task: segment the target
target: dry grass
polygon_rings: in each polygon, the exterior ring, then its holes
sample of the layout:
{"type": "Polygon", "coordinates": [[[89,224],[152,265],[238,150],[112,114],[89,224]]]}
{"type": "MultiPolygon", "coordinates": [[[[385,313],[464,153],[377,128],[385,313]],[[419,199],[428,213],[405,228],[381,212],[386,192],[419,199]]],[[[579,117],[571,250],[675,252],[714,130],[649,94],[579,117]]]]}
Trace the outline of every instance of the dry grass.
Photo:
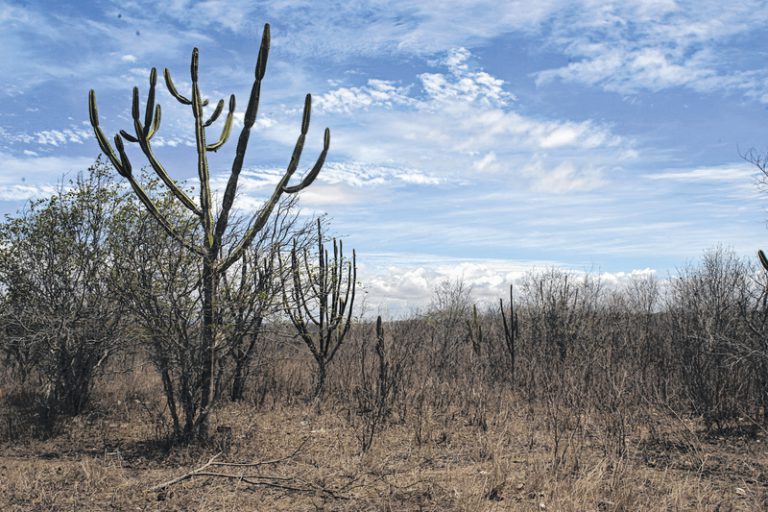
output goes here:
{"type": "MultiPolygon", "coordinates": [[[[230,404],[217,410],[213,421],[218,433],[208,447],[167,447],[163,445],[162,403],[152,374],[130,374],[102,386],[90,413],[61,423],[53,436],[43,439],[20,435],[0,445],[0,510],[340,510],[465,510],[469,511],[536,510],[578,511],[663,510],[764,510],[768,505],[768,455],[765,436],[706,438],[695,423],[675,417],[658,419],[653,434],[641,431],[630,438],[625,457],[613,456],[589,421],[580,433],[567,436],[563,457],[553,465],[552,438],[542,414],[532,414],[508,392],[481,424],[465,411],[450,407],[436,413],[430,406],[398,423],[387,424],[368,453],[360,454],[358,417],[346,408],[329,400],[320,407],[298,404],[259,409],[249,404],[230,404]],[[250,462],[283,458],[301,445],[301,449],[290,459],[250,470],[249,474],[281,478],[277,481],[301,491],[249,484],[238,478],[194,477],[157,492],[148,488],[181,475],[203,464],[220,451],[219,461],[250,462]]],[[[6,426],[15,420],[6,394],[2,411],[6,426]]],[[[240,467],[222,467],[233,476],[244,472],[240,467]]]]}

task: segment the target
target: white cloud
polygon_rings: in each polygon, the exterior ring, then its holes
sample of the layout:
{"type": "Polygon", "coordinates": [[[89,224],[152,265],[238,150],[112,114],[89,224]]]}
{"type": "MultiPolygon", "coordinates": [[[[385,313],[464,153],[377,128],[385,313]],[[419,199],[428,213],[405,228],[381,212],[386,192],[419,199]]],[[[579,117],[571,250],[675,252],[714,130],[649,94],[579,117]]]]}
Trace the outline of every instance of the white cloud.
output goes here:
{"type": "Polygon", "coordinates": [[[0,183],[11,183],[15,180],[23,178],[32,180],[36,179],[49,180],[56,183],[64,173],[84,171],[94,163],[94,158],[90,157],[30,156],[20,158],[4,153],[0,153],[0,159],[3,163],[3,168],[0,177],[0,183]]]}
{"type": "Polygon", "coordinates": [[[485,106],[505,106],[515,99],[511,93],[504,90],[504,81],[494,77],[486,72],[472,70],[468,64],[471,54],[466,48],[457,48],[448,51],[447,56],[442,60],[436,63],[446,65],[451,75],[436,73],[423,73],[419,75],[424,90],[430,99],[439,105],[443,103],[461,101],[470,103],[477,102],[485,106]]]}
{"type": "Polygon", "coordinates": [[[322,95],[313,98],[313,105],[320,111],[325,112],[348,113],[355,110],[364,109],[375,106],[380,107],[390,108],[396,105],[407,105],[415,103],[408,95],[408,88],[400,87],[393,82],[385,80],[369,79],[365,86],[357,87],[340,87],[322,95]]]}
{"type": "Polygon", "coordinates": [[[667,181],[688,182],[692,183],[697,182],[733,182],[740,184],[749,185],[755,178],[757,174],[757,170],[754,165],[747,163],[708,167],[699,167],[692,169],[671,169],[660,172],[644,175],[647,179],[659,181],[667,181]]]}
{"type": "Polygon", "coordinates": [[[568,161],[562,162],[551,168],[546,167],[541,161],[535,161],[524,168],[524,172],[533,182],[533,189],[538,192],[557,193],[562,193],[593,190],[605,184],[599,169],[588,167],[580,169],[573,163],[568,161]]]}
{"type": "Polygon", "coordinates": [[[768,74],[762,69],[739,69],[732,66],[726,67],[722,51],[734,37],[758,30],[768,21],[768,6],[764,2],[748,1],[724,5],[717,1],[695,2],[587,2],[578,7],[553,16],[551,44],[573,59],[568,65],[542,71],[537,74],[538,83],[543,84],[556,79],[593,85],[624,94],[633,94],[644,90],[657,91],[672,87],[685,87],[698,92],[739,91],[750,97],[761,98],[766,94],[768,74]]]}
{"type": "Polygon", "coordinates": [[[507,302],[510,285],[516,285],[516,300],[520,300],[520,283],[528,274],[541,272],[551,268],[555,268],[581,279],[588,275],[594,279],[599,279],[606,289],[621,289],[633,281],[655,277],[656,271],[650,268],[635,269],[627,272],[597,272],[568,267],[554,262],[534,261],[481,259],[467,260],[454,260],[432,255],[380,255],[363,253],[359,255],[360,266],[358,274],[366,294],[367,315],[385,314],[392,317],[428,308],[435,289],[444,282],[454,283],[461,282],[466,289],[470,290],[471,299],[481,307],[498,308],[498,299],[502,298],[507,302]],[[416,258],[417,264],[407,264],[409,258],[416,258]],[[394,264],[383,263],[393,259],[398,262],[394,264]],[[421,264],[420,260],[430,261],[430,264],[421,264]],[[381,259],[383,264],[371,263],[381,259]]]}
{"type": "MultiPolygon", "coordinates": [[[[356,88],[341,87],[319,96],[318,104],[327,111],[355,111],[353,119],[347,115],[335,120],[332,141],[332,152],[336,157],[375,166],[418,169],[420,173],[446,180],[467,179],[467,171],[498,174],[516,171],[530,164],[532,156],[553,169],[564,153],[581,169],[589,168],[587,180],[583,171],[559,172],[574,183],[578,180],[580,189],[590,189],[600,185],[599,175],[603,167],[614,166],[631,158],[632,142],[612,133],[611,128],[593,121],[567,121],[543,120],[514,111],[513,95],[502,81],[472,65],[472,54],[465,47],[449,51],[431,63],[446,69],[418,75],[420,83],[396,88],[387,82],[369,80],[367,85],[356,88]],[[372,90],[384,90],[382,84],[386,84],[388,93],[378,101],[372,98],[372,90]],[[389,108],[396,102],[398,108],[389,108]]],[[[283,131],[276,132],[264,131],[266,137],[276,137],[286,145],[292,143],[291,136],[283,131]]],[[[334,175],[330,170],[326,177],[334,175]]]]}
{"type": "Polygon", "coordinates": [[[86,141],[90,141],[93,137],[92,131],[78,128],[66,128],[68,129],[58,130],[54,129],[35,132],[36,143],[44,146],[46,145],[59,146],[70,143],[82,144],[86,141]]]}

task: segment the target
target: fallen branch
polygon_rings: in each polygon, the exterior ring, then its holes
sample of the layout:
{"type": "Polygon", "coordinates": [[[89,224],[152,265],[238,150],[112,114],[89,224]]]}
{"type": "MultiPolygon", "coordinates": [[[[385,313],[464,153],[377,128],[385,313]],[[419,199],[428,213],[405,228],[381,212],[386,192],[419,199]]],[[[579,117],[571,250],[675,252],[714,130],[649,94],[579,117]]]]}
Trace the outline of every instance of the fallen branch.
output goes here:
{"type": "Polygon", "coordinates": [[[188,473],[149,488],[149,491],[159,491],[183,481],[196,477],[223,478],[245,483],[249,485],[273,488],[287,491],[316,494],[321,493],[337,499],[347,499],[336,491],[323,487],[296,477],[284,477],[268,475],[252,475],[242,472],[235,474],[214,471],[209,469],[217,467],[235,467],[245,469],[250,469],[268,465],[273,465],[293,459],[301,450],[307,442],[307,437],[302,442],[292,453],[281,458],[263,461],[241,463],[235,462],[217,462],[216,460],[222,453],[217,453],[204,464],[188,473]]]}
{"type": "Polygon", "coordinates": [[[265,461],[243,463],[221,462],[215,462],[211,465],[219,466],[234,467],[254,467],[275,464],[292,459],[298,454],[307,442],[309,438],[307,436],[292,453],[282,458],[265,461]]]}
{"type": "Polygon", "coordinates": [[[209,459],[209,461],[200,467],[181,476],[160,484],[154,486],[149,489],[151,491],[158,491],[180,482],[186,480],[195,476],[202,472],[209,467],[214,464],[216,458],[220,456],[222,452],[219,452],[209,459]]]}

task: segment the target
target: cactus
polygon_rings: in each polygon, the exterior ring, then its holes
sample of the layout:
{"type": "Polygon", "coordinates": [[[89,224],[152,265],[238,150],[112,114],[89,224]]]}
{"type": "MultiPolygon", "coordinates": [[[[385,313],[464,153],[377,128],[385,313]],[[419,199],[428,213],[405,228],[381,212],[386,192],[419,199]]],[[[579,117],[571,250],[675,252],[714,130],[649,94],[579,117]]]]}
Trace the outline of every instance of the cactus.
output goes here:
{"type": "Polygon", "coordinates": [[[758,250],[757,254],[760,262],[763,268],[767,271],[768,271],[768,259],[763,251],[764,250],[758,250]]]}
{"type": "Polygon", "coordinates": [[[499,299],[500,307],[500,311],[504,332],[505,345],[510,356],[510,376],[512,381],[514,381],[516,354],[516,342],[519,331],[519,322],[517,313],[514,309],[513,292],[513,285],[510,285],[509,315],[505,315],[503,299],[499,299]]]}
{"type": "Polygon", "coordinates": [[[333,238],[332,245],[333,251],[332,260],[323,243],[320,218],[317,222],[318,250],[317,268],[311,268],[309,253],[305,250],[301,259],[295,245],[291,253],[291,263],[292,287],[283,286],[283,295],[284,307],[290,319],[315,359],[316,365],[315,387],[313,398],[319,398],[323,390],[327,367],[334,357],[350,328],[356,288],[356,255],[353,249],[351,261],[344,259],[342,242],[333,238]],[[302,279],[302,274],[306,275],[306,280],[302,279]]]}
{"type": "Polygon", "coordinates": [[[203,273],[202,282],[203,350],[207,351],[204,367],[201,371],[202,395],[199,399],[199,411],[192,435],[201,438],[207,437],[208,419],[212,397],[213,374],[215,370],[215,339],[217,284],[222,273],[239,260],[266,222],[283,194],[294,194],[312,184],[323,166],[330,145],[330,131],[325,128],[323,148],[315,164],[305,177],[296,185],[288,184],[298,167],[309,126],[311,110],[311,95],[306,96],[300,133],[286,171],[263,207],[254,214],[244,235],[226,252],[222,250],[252,127],[256,119],[260,97],[261,84],[265,74],[270,45],[270,26],[265,24],[255,70],[255,75],[244,117],[244,123],[238,139],[230,174],[217,218],[213,218],[217,210],[213,204],[207,153],[218,151],[227,141],[231,133],[236,102],[234,94],[229,97],[227,114],[219,137],[215,143],[207,143],[206,131],[222,114],[225,104],[223,99],[218,102],[213,112],[208,118],[204,118],[203,109],[210,102],[202,97],[198,82],[199,52],[196,47],[192,53],[190,72],[192,87],[190,96],[183,96],[173,83],[170,71],[166,68],[163,73],[166,86],[171,95],[180,103],[191,107],[193,113],[197,156],[197,168],[200,185],[198,204],[191,198],[167,172],[154,155],[151,141],[161,127],[161,106],[155,103],[157,72],[153,67],[149,77],[149,87],[143,120],[140,111],[139,88],[134,86],[132,102],[133,135],[122,129],[115,135],[113,148],[100,126],[95,92],[90,89],[89,98],[90,121],[99,146],[120,175],[127,180],[138,198],[169,235],[202,260],[203,273]],[[183,237],[163,214],[135,177],[123,141],[137,144],[146,157],[152,169],[180,203],[196,217],[202,229],[202,239],[196,243],[183,237]]]}
{"type": "Polygon", "coordinates": [[[479,321],[477,309],[477,305],[473,305],[472,317],[466,321],[468,332],[468,338],[476,355],[480,355],[481,346],[483,342],[483,334],[482,327],[479,321]]]}

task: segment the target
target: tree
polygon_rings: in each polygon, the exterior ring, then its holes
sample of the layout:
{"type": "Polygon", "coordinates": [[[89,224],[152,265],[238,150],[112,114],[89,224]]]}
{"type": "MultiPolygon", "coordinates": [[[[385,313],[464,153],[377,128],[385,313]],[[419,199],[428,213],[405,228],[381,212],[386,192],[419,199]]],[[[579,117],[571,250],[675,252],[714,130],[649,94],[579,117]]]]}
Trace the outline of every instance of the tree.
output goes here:
{"type": "Polygon", "coordinates": [[[212,114],[206,120],[203,111],[209,100],[203,98],[198,84],[199,50],[193,49],[190,70],[192,89],[188,98],[177,91],[167,67],[164,72],[166,86],[171,95],[180,103],[191,107],[194,119],[199,185],[199,205],[169,175],[154,155],[150,142],[160,127],[161,113],[160,105],[155,105],[156,68],[152,68],[149,79],[149,89],[143,122],[140,113],[139,89],[133,88],[132,114],[134,135],[122,130],[114,137],[114,149],[100,128],[95,93],[92,89],[89,94],[90,121],[101,150],[105,153],[119,174],[128,181],[137,197],[163,229],[182,247],[197,258],[202,268],[200,313],[202,318],[198,376],[201,381],[199,407],[188,438],[207,439],[210,409],[214,398],[217,338],[219,285],[221,275],[241,258],[268,220],[283,194],[294,194],[312,184],[323,166],[330,143],[330,132],[326,127],[323,148],[314,166],[299,184],[288,185],[298,167],[310,121],[311,95],[306,95],[301,130],[287,169],[264,206],[253,215],[243,236],[238,241],[227,237],[231,213],[251,131],[256,119],[260,97],[261,82],[265,74],[270,44],[270,29],[268,23],[264,29],[252,87],[223,200],[217,211],[213,203],[207,153],[219,150],[229,138],[235,111],[235,96],[230,95],[228,111],[218,142],[207,143],[206,129],[216,121],[223,111],[225,103],[223,99],[218,102],[212,114]],[[138,144],[153,170],[175,198],[197,220],[196,241],[184,236],[170,218],[164,215],[133,174],[132,166],[124,147],[124,141],[138,144]]]}
{"type": "Polygon", "coordinates": [[[295,196],[290,196],[278,205],[271,219],[239,262],[222,275],[220,308],[222,335],[222,355],[218,358],[221,369],[218,374],[217,393],[225,389],[233,401],[242,400],[255,362],[260,356],[259,352],[269,322],[283,311],[281,284],[290,275],[291,269],[281,263],[281,252],[289,246],[292,238],[299,247],[303,248],[314,242],[313,221],[299,223],[300,218],[295,208],[295,196]]]}
{"type": "MultiPolygon", "coordinates": [[[[204,353],[201,349],[200,318],[202,268],[199,259],[179,248],[178,242],[166,233],[139,201],[133,199],[127,206],[126,222],[115,226],[110,235],[110,242],[115,256],[112,265],[114,296],[126,307],[135,323],[135,330],[150,360],[160,374],[169,414],[171,418],[174,439],[190,439],[195,430],[195,422],[199,415],[202,396],[202,368],[204,353]]],[[[196,233],[196,219],[179,205],[170,193],[162,194],[157,191],[158,182],[150,180],[144,188],[162,214],[176,219],[175,230],[180,235],[191,241],[196,233]]]]}
{"type": "Polygon", "coordinates": [[[3,314],[5,333],[2,348],[16,364],[23,382],[33,370],[43,383],[45,391],[44,402],[48,423],[58,414],[77,415],[88,402],[95,376],[124,336],[123,306],[112,298],[109,287],[111,255],[106,239],[112,224],[121,222],[123,202],[118,189],[109,179],[107,166],[98,160],[86,175],[79,175],[67,188],[63,187],[52,197],[31,203],[18,217],[8,219],[0,228],[0,285],[6,293],[3,314]]]}

